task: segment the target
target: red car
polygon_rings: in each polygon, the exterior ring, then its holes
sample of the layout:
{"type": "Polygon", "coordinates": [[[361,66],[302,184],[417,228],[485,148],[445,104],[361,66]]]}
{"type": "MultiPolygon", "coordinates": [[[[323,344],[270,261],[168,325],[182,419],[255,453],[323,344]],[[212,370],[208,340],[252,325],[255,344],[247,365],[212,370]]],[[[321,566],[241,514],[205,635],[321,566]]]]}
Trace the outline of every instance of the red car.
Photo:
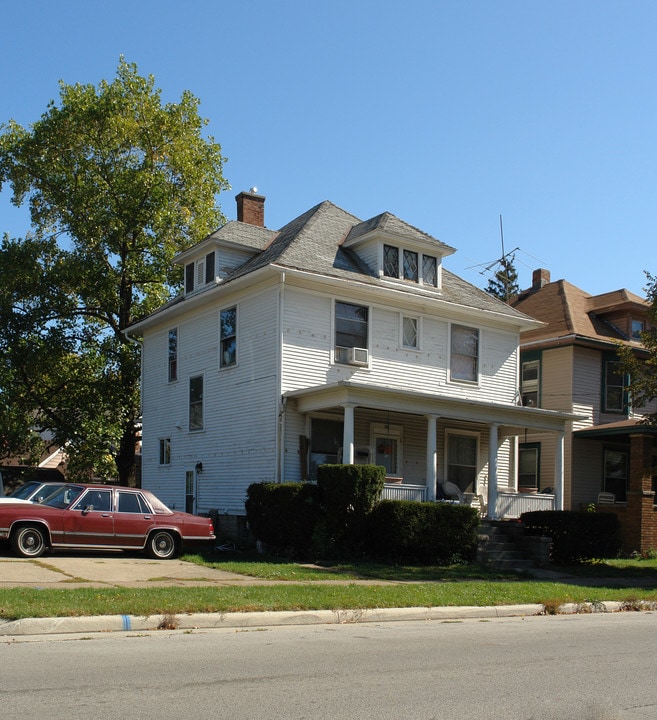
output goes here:
{"type": "Polygon", "coordinates": [[[64,485],[41,504],[23,503],[0,503],[0,539],[8,539],[15,553],[21,557],[37,558],[47,551],[63,548],[80,549],[103,549],[146,550],[151,557],[158,559],[176,558],[185,545],[208,542],[216,539],[211,518],[173,511],[164,505],[157,497],[147,490],[113,486],[69,483],[64,485]]]}

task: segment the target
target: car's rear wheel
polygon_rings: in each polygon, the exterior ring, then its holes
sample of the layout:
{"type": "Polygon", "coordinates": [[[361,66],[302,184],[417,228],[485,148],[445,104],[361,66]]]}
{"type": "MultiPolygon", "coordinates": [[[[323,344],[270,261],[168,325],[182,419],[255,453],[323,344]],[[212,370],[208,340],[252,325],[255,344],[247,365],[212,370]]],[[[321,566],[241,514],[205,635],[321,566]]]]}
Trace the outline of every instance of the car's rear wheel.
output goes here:
{"type": "Polygon", "coordinates": [[[46,535],[44,530],[37,526],[27,525],[20,527],[12,533],[11,541],[14,552],[21,557],[32,558],[36,558],[42,555],[45,551],[47,547],[46,535]]]}
{"type": "Polygon", "coordinates": [[[157,531],[152,533],[149,539],[147,549],[150,556],[156,559],[170,559],[175,557],[178,552],[178,543],[176,538],[170,531],[157,531]]]}

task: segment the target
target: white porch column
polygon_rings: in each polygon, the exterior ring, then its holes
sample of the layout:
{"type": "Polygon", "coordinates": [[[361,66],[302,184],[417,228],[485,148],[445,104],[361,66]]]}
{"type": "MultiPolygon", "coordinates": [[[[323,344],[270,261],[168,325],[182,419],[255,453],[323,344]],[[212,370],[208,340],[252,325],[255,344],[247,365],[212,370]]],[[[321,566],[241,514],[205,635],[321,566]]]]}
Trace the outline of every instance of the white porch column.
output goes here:
{"type": "Polygon", "coordinates": [[[354,411],[355,405],[351,404],[346,404],[342,407],[344,408],[343,431],[343,440],[342,463],[345,464],[354,464],[354,411]]]}
{"type": "Polygon", "coordinates": [[[555,510],[564,510],[564,432],[559,432],[556,439],[555,458],[555,485],[554,489],[555,499],[555,510]]]}
{"type": "Polygon", "coordinates": [[[497,491],[497,465],[498,443],[498,426],[492,423],[489,427],[489,443],[488,466],[487,510],[487,518],[495,519],[497,515],[496,511],[497,491]]]}
{"type": "Polygon", "coordinates": [[[437,494],[437,443],[436,436],[437,416],[433,415],[427,415],[426,464],[426,477],[427,501],[435,501],[437,494]]]}

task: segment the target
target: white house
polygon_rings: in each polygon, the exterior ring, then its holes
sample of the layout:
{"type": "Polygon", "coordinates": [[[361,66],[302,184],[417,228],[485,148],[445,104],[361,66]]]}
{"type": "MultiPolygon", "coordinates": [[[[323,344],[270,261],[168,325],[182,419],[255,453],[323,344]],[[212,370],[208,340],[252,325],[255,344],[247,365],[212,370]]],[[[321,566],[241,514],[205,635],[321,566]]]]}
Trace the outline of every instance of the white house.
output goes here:
{"type": "Polygon", "coordinates": [[[529,507],[562,507],[564,430],[572,414],[521,406],[519,391],[519,334],[540,324],[451,273],[443,265],[454,249],[388,213],[363,221],[325,200],[276,231],[264,227],[264,197],[252,191],[237,195],[237,218],[176,257],[184,269],[184,293],[129,329],[130,336],[143,342],[143,484],[174,508],[244,517],[245,490],[252,482],[313,480],[317,465],[328,462],[379,464],[387,468],[387,496],[431,500],[450,495],[479,501],[492,517],[513,515],[529,507]],[[517,493],[517,439],[534,430],[554,434],[554,494],[531,498],[517,493]]]}

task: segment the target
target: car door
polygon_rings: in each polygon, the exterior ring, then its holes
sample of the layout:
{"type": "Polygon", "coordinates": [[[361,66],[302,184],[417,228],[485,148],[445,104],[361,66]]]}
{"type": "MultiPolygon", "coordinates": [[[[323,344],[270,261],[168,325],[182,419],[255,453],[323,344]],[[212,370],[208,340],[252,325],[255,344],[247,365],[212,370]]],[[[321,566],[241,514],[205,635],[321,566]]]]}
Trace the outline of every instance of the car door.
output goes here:
{"type": "Polygon", "coordinates": [[[115,542],[114,535],[113,495],[111,489],[88,488],[78,500],[63,513],[63,544],[67,546],[90,547],[113,547],[115,542]]]}
{"type": "Polygon", "coordinates": [[[117,511],[114,516],[114,525],[115,541],[118,546],[126,548],[142,548],[150,531],[156,524],[155,516],[144,497],[139,491],[126,490],[117,490],[117,511]]]}

